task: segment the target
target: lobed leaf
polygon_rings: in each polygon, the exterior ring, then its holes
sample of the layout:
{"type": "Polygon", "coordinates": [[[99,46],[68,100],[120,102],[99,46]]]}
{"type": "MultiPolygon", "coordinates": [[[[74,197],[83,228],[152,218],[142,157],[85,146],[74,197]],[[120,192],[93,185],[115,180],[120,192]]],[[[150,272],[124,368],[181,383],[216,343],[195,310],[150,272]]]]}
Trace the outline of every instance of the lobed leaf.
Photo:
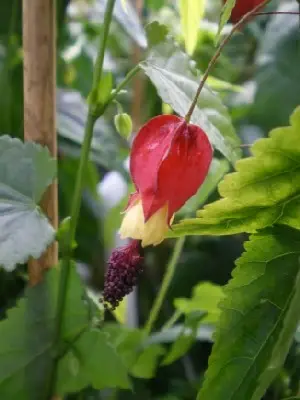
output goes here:
{"type": "Polygon", "coordinates": [[[233,278],[225,288],[226,297],[221,304],[222,312],[215,336],[215,342],[203,386],[196,399],[260,400],[272,381],[280,371],[292,341],[300,316],[299,302],[300,298],[300,280],[299,267],[300,245],[300,232],[289,227],[276,227],[267,229],[251,237],[249,242],[245,244],[246,251],[237,262],[237,266],[233,273],[233,278]]]}
{"type": "Polygon", "coordinates": [[[219,185],[219,192],[223,198],[205,207],[197,213],[197,218],[184,220],[173,226],[170,236],[175,237],[183,235],[197,235],[201,234],[216,235],[226,235],[244,232],[253,233],[260,229],[277,224],[285,224],[300,230],[300,147],[299,143],[300,127],[300,106],[295,111],[291,117],[291,126],[274,129],[270,134],[269,138],[258,140],[252,147],[253,156],[236,162],[236,172],[226,175],[224,179],[219,185]]]}
{"type": "Polygon", "coordinates": [[[32,142],[23,143],[19,139],[15,139],[5,136],[0,137],[0,266],[9,271],[14,270],[17,264],[26,262],[30,256],[38,258],[54,239],[55,231],[39,208],[38,204],[43,194],[55,177],[56,173],[56,161],[50,157],[48,149],[32,142]]]}

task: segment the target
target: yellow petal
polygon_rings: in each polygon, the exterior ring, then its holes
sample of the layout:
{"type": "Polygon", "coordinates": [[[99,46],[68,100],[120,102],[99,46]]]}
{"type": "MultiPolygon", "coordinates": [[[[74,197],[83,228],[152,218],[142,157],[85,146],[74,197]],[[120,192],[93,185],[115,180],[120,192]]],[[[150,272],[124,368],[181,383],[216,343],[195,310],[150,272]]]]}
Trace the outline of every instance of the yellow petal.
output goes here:
{"type": "MultiPolygon", "coordinates": [[[[155,246],[163,241],[167,232],[169,228],[167,221],[168,213],[168,208],[167,204],[161,208],[154,214],[153,214],[145,224],[144,217],[142,205],[141,200],[139,200],[127,210],[123,220],[120,228],[119,233],[122,239],[129,238],[140,240],[142,240],[142,248],[151,245],[155,246]]],[[[172,223],[174,217],[172,217],[171,222],[172,223]]]]}
{"type": "Polygon", "coordinates": [[[144,218],[142,206],[140,199],[134,205],[127,210],[124,217],[120,228],[119,233],[122,239],[129,238],[142,240],[143,236],[144,228],[144,218]]]}
{"type": "Polygon", "coordinates": [[[165,206],[161,208],[154,214],[150,218],[144,225],[144,230],[142,240],[142,247],[145,247],[149,245],[157,245],[163,241],[167,232],[169,228],[167,223],[168,209],[167,203],[165,206]]]}

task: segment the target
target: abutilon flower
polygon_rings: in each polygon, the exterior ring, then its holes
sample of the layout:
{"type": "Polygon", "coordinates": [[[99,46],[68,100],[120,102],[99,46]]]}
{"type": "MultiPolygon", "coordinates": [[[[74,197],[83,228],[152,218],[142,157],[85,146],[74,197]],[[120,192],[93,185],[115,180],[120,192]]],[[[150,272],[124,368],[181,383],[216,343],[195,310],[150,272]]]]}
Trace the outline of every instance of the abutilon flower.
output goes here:
{"type": "Polygon", "coordinates": [[[164,237],[172,222],[174,213],[181,208],[188,199],[195,194],[207,175],[212,158],[212,148],[206,134],[200,127],[186,122],[184,118],[173,115],[163,115],[154,118],[147,122],[140,130],[134,139],[130,159],[130,172],[136,191],[129,199],[120,231],[121,238],[130,238],[141,240],[143,247],[151,244],[156,245],[163,241],[164,237]]]}
{"type": "MultiPolygon", "coordinates": [[[[230,20],[232,23],[236,23],[246,14],[251,11],[265,0],[237,0],[231,14],[230,20]]],[[[228,0],[223,0],[224,5],[227,1],[228,0]]]]}
{"type": "Polygon", "coordinates": [[[112,253],[108,261],[108,266],[105,278],[103,297],[106,309],[108,302],[111,306],[111,309],[115,309],[123,298],[131,292],[136,285],[139,277],[143,270],[143,259],[140,255],[139,250],[140,245],[139,241],[133,240],[128,245],[115,249],[112,253]]]}

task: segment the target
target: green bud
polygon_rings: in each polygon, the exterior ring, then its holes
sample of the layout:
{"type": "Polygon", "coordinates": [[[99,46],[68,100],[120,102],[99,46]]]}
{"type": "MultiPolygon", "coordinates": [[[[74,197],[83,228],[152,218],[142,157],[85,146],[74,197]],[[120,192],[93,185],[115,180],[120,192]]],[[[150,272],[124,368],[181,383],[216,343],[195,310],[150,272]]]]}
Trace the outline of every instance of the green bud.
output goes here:
{"type": "Polygon", "coordinates": [[[132,132],[132,121],[130,116],[126,113],[120,113],[115,116],[114,121],[116,129],[120,135],[126,139],[128,139],[130,136],[132,132]]]}

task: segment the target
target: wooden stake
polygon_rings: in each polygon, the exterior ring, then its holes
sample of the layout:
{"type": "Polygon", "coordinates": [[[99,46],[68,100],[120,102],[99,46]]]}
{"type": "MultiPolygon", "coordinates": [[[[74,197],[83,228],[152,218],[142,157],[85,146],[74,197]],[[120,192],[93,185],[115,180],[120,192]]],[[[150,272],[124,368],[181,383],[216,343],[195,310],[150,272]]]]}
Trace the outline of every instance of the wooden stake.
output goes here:
{"type": "MultiPolygon", "coordinates": [[[[28,141],[33,141],[48,147],[52,156],[56,158],[57,154],[56,123],[55,124],[56,106],[56,29],[55,25],[56,19],[55,4],[55,0],[23,0],[23,39],[24,61],[24,139],[28,141]]],[[[56,264],[58,260],[57,245],[55,244],[48,248],[42,257],[38,260],[31,260],[29,263],[29,274],[30,282],[33,286],[42,279],[44,270],[56,264]]],[[[47,215],[54,228],[57,228],[58,218],[57,185],[55,182],[47,191],[42,201],[42,208],[47,215]]]]}

